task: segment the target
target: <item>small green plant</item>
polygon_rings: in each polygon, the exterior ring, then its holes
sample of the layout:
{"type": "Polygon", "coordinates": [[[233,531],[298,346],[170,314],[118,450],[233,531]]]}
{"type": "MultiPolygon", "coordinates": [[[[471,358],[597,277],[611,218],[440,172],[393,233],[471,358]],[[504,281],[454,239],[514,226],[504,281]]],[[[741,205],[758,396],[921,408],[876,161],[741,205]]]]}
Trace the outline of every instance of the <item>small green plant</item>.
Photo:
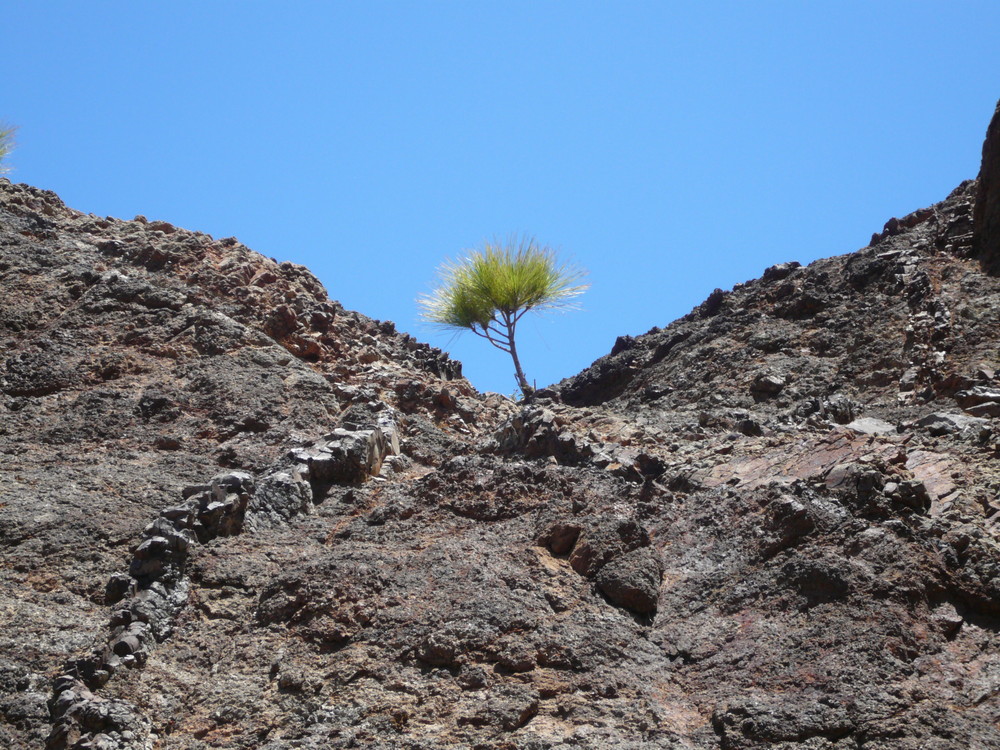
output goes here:
{"type": "Polygon", "coordinates": [[[2,163],[13,149],[13,136],[16,128],[0,124],[0,175],[10,170],[2,163]]]}
{"type": "Polygon", "coordinates": [[[533,391],[523,371],[516,348],[515,335],[518,322],[526,312],[573,308],[573,300],[587,289],[589,285],[577,283],[586,275],[584,271],[559,262],[554,251],[530,238],[511,237],[506,243],[486,242],[482,249],[469,251],[465,257],[457,261],[446,261],[438,270],[440,286],[431,293],[418,298],[424,320],[441,327],[472,331],[512,357],[517,385],[525,396],[533,391]]]}

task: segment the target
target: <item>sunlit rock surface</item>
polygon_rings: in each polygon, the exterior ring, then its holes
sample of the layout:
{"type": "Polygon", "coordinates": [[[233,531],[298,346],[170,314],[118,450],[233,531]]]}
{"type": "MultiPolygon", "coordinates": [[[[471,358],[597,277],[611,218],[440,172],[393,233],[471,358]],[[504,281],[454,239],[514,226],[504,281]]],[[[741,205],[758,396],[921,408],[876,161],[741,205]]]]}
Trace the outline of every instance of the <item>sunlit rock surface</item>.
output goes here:
{"type": "Polygon", "coordinates": [[[1000,748],[1000,546],[998,542],[1000,277],[990,273],[997,146],[987,143],[981,180],[964,183],[941,203],[886,222],[865,248],[804,267],[789,259],[730,291],[718,290],[685,318],[640,336],[622,336],[592,367],[522,404],[472,389],[455,361],[384,324],[341,308],[306,269],[160,221],[106,219],[74,212],[47,191],[0,182],[0,746],[15,748],[606,748],[834,750],[1000,748]]]}

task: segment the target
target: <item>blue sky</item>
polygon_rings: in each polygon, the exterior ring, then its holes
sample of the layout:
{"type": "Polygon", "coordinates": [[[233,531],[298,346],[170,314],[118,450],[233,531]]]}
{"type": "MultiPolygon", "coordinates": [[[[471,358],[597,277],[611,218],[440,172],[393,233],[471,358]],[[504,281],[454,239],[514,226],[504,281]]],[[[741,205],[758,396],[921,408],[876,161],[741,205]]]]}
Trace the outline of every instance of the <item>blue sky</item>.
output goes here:
{"type": "Polygon", "coordinates": [[[615,337],[669,324],[712,292],[758,276],[767,265],[789,260],[806,261],[859,249],[887,219],[936,202],[978,170],[983,135],[1000,92],[1000,2],[541,2],[130,2],[14,0],[5,6],[0,34],[8,71],[0,82],[0,118],[20,128],[10,178],[55,191],[74,209],[126,218],[141,214],[223,237],[232,235],[265,255],[310,266],[336,300],[452,352],[476,387],[510,394],[516,389],[508,356],[468,333],[456,338],[420,324],[414,299],[432,288],[437,265],[490,237],[527,232],[591,271],[582,310],[522,322],[518,342],[527,376],[541,386],[574,374],[611,349],[615,337]]]}

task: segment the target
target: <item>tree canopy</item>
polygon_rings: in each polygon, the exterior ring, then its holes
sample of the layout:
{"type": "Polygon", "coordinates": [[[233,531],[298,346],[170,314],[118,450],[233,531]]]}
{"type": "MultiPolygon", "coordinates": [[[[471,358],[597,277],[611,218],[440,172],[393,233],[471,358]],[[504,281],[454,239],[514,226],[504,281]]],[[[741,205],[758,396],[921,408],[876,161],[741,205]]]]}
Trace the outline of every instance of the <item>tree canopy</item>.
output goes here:
{"type": "Polygon", "coordinates": [[[446,261],[438,270],[440,285],[430,294],[419,298],[423,318],[429,322],[448,328],[471,331],[512,356],[518,386],[525,395],[533,391],[525,376],[518,357],[515,341],[516,325],[526,312],[572,308],[575,300],[589,285],[579,283],[586,273],[582,270],[560,262],[554,250],[540,245],[532,238],[511,237],[507,242],[486,242],[481,249],[473,250],[458,261],[446,261]]]}

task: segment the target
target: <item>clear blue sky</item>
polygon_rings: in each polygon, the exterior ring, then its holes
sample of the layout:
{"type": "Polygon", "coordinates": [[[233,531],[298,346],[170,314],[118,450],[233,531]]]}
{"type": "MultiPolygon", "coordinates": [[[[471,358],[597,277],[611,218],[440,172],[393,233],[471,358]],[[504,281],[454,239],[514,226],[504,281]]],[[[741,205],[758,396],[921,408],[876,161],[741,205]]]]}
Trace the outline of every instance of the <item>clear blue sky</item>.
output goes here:
{"type": "Polygon", "coordinates": [[[0,118],[20,127],[10,178],[55,191],[74,209],[126,218],[141,214],[222,237],[233,235],[265,255],[309,265],[336,300],[453,352],[477,388],[512,393],[515,386],[508,357],[470,334],[454,339],[418,323],[414,298],[431,289],[438,263],[489,237],[517,231],[532,234],[591,271],[582,311],[522,323],[520,347],[527,375],[541,386],[575,373],[609,350],[618,334],[638,334],[682,316],[714,290],[759,276],[766,265],[789,260],[808,261],[861,248],[887,219],[933,203],[978,171],[983,134],[1000,93],[1000,3],[992,2],[459,2],[134,2],[13,0],[4,5],[0,35],[7,71],[0,81],[0,118]]]}

